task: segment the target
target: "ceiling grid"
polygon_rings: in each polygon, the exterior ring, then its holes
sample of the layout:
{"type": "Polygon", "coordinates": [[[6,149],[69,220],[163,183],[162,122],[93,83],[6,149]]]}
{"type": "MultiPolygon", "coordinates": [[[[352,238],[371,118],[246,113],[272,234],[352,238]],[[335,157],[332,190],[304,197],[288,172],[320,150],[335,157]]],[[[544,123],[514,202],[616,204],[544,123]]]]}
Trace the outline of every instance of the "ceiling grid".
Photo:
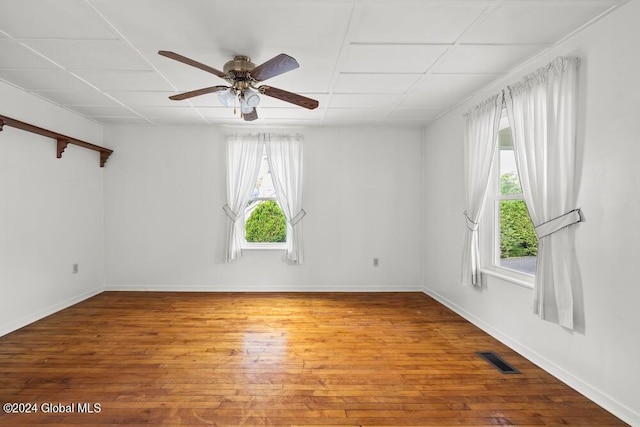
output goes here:
{"type": "Polygon", "coordinates": [[[105,125],[247,125],[231,108],[223,107],[214,93],[175,102],[167,98],[178,93],[226,83],[216,76],[158,55],[159,50],[170,50],[220,70],[235,55],[247,55],[258,65],[283,52],[297,59],[300,68],[266,80],[264,84],[319,100],[317,110],[307,110],[281,100],[262,96],[255,123],[269,126],[390,125],[422,127],[577,30],[627,2],[623,0],[375,0],[245,0],[243,10],[223,0],[191,0],[180,2],[169,0],[1,0],[0,5],[0,80],[105,125]]]}

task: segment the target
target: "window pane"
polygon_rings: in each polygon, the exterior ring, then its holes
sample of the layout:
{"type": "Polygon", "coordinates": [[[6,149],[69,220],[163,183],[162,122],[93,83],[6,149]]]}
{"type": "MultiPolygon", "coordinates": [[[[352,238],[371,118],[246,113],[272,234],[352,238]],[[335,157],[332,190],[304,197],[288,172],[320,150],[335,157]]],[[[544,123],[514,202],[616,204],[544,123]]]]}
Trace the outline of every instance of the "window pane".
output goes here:
{"type": "Polygon", "coordinates": [[[500,181],[500,195],[509,195],[522,194],[522,191],[517,171],[510,128],[506,128],[499,131],[499,146],[500,181]]]}
{"type": "Polygon", "coordinates": [[[245,228],[245,243],[263,243],[280,244],[278,245],[263,245],[270,247],[285,247],[287,228],[286,219],[277,201],[275,188],[270,171],[266,150],[263,150],[262,158],[255,186],[244,212],[245,228]]]}
{"type": "Polygon", "coordinates": [[[499,214],[500,232],[500,266],[516,270],[530,274],[535,274],[537,255],[537,236],[532,224],[524,200],[503,200],[499,202],[500,210],[499,214]]]}
{"type": "Polygon", "coordinates": [[[252,194],[250,202],[257,198],[275,198],[276,194],[269,167],[267,158],[266,153],[263,153],[262,159],[256,185],[252,194]]]}
{"type": "Polygon", "coordinates": [[[255,201],[250,204],[245,212],[246,216],[245,231],[245,238],[246,242],[261,243],[286,242],[286,219],[281,209],[276,201],[269,200],[267,201],[255,201]]]}

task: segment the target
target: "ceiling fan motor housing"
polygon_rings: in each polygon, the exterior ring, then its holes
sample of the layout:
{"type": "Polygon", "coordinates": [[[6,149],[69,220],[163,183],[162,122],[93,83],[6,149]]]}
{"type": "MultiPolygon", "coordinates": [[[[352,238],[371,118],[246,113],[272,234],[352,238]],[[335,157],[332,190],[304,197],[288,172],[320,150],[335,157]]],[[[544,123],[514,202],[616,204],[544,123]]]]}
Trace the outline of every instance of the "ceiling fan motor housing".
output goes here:
{"type": "Polygon", "coordinates": [[[225,79],[231,83],[236,89],[242,91],[251,85],[251,80],[248,73],[256,67],[256,66],[248,56],[238,55],[233,58],[234,59],[225,63],[223,70],[226,75],[225,79]]]}

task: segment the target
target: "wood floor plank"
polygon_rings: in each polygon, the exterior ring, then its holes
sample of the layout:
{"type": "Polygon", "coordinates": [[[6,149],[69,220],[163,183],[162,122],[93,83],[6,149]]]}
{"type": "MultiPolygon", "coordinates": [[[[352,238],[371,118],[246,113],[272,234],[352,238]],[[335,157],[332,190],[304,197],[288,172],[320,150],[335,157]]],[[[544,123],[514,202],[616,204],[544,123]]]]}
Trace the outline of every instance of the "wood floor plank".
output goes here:
{"type": "Polygon", "coordinates": [[[106,292],[0,338],[0,403],[35,403],[39,412],[27,414],[0,413],[0,425],[228,425],[355,426],[622,425],[626,424],[435,301],[420,293],[203,293],[106,292]],[[477,351],[495,351],[522,373],[504,376],[476,355],[477,351]],[[73,407],[72,413],[51,412],[55,405],[73,407]],[[88,406],[99,403],[99,413],[86,413],[88,406]]]}

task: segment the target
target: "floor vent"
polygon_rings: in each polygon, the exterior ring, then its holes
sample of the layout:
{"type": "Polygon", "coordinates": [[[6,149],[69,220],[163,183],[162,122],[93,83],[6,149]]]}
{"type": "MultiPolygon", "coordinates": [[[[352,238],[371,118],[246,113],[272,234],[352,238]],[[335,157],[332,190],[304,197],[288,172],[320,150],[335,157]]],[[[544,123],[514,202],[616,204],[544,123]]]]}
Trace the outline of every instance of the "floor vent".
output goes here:
{"type": "Polygon", "coordinates": [[[492,352],[478,352],[476,353],[499,371],[504,374],[519,374],[520,372],[501,358],[496,354],[492,352]]]}

